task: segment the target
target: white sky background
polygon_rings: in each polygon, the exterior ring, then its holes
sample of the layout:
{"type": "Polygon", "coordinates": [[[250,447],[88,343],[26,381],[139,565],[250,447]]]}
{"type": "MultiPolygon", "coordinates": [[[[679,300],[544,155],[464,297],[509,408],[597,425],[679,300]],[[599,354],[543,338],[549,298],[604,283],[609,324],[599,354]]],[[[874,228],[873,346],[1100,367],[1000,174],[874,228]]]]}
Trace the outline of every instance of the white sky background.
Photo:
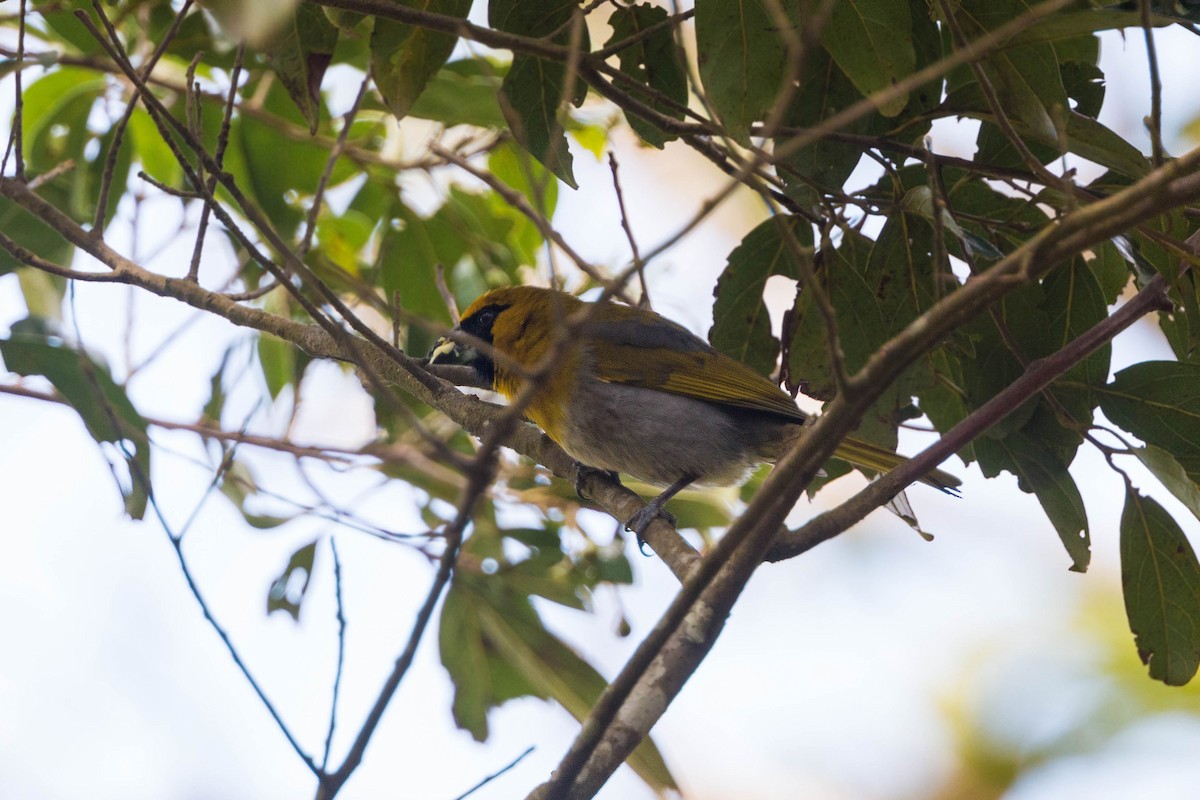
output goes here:
{"type": "MultiPolygon", "coordinates": [[[[917,488],[910,494],[925,527],[938,536],[929,544],[883,513],[803,557],[759,570],[714,650],[655,731],[656,740],[691,798],[920,798],[956,769],[946,705],[965,694],[985,711],[995,736],[1018,742],[1042,741],[1087,711],[1098,690],[1089,643],[1071,631],[1073,621],[1118,588],[1117,537],[1122,483],[1085,447],[1073,467],[1092,524],[1093,568],[1077,576],[1034,498],[1019,493],[1010,475],[990,482],[955,461],[948,466],[966,479],[962,501],[917,488]]],[[[289,798],[311,796],[313,782],[198,611],[158,524],[125,521],[108,468],[73,411],[0,395],[0,798],[289,798]]],[[[225,500],[214,496],[187,537],[188,560],[213,610],[307,751],[321,752],[336,648],[331,561],[323,543],[300,624],[264,614],[266,589],[294,549],[335,526],[307,520],[270,533],[248,530],[225,500]]],[[[451,686],[438,662],[435,631],[426,640],[343,798],[452,798],[532,745],[538,749],[510,773],[473,796],[485,800],[523,796],[559,759],[578,727],[563,710],[537,700],[512,701],[490,716],[492,740],[482,747],[454,728],[449,713],[451,686]]],[[[426,563],[405,550],[339,529],[348,633],[336,764],[391,667],[431,576],[426,563]]],[[[1180,796],[1200,783],[1200,707],[1178,695],[1189,711],[1140,725],[1094,753],[1037,768],[1008,795],[1014,798],[1124,798],[1135,775],[1148,796],[1180,796]]],[[[763,217],[762,205],[747,195],[665,256],[652,273],[655,308],[703,335],[710,323],[711,289],[731,247],[763,217]]],[[[627,202],[643,249],[665,238],[694,211],[716,171],[684,148],[640,152],[622,134],[615,138],[627,202]]],[[[600,594],[593,617],[541,603],[547,621],[611,677],[670,600],[676,584],[658,560],[633,555],[638,585],[620,596],[635,633],[623,641],[612,635],[618,610],[610,593],[600,594]]],[[[204,317],[129,388],[145,415],[192,420],[202,405],[224,344],[248,334],[204,317]]],[[[294,434],[298,440],[354,446],[373,434],[369,409],[354,380],[323,364],[324,389],[307,395],[294,434]]],[[[1104,36],[1105,123],[1136,142],[1149,106],[1142,37],[1104,36]]],[[[1194,144],[1175,136],[1199,111],[1200,48],[1192,34],[1173,29],[1158,34],[1168,147],[1177,153],[1194,144]]],[[[563,188],[556,223],[575,247],[598,263],[619,264],[627,257],[611,191],[601,207],[563,188]]],[[[121,367],[127,290],[92,285],[77,288],[83,339],[121,367]]],[[[373,475],[334,476],[313,468],[334,494],[395,530],[422,530],[399,489],[364,494],[373,475]]],[[[212,475],[161,451],[156,454],[156,489],[173,525],[182,525],[212,475]]],[[[192,312],[176,302],[138,298],[133,315],[146,352],[192,312]]],[[[1148,357],[1171,357],[1157,332],[1143,324],[1116,341],[1112,368],[1148,357]]],[[[267,483],[286,493],[303,493],[286,460],[253,457],[267,483]]],[[[0,328],[26,315],[14,275],[0,278],[0,328]]],[[[576,149],[577,178],[588,189],[610,185],[609,168],[576,149]]],[[[649,796],[625,769],[599,795],[609,800],[649,796]]],[[[149,266],[182,274],[192,247],[187,237],[149,266]]],[[[199,455],[194,435],[158,433],[156,440],[179,453],[199,455]]],[[[946,139],[939,124],[935,148],[969,155],[971,145],[946,139]]],[[[1149,477],[1135,470],[1140,486],[1177,511],[1149,477]]],[[[265,430],[287,418],[282,407],[255,420],[265,430]]],[[[818,501],[830,504],[854,487],[834,485],[818,501]]],[[[614,523],[596,514],[595,530],[605,537],[614,523]]],[[[1194,542],[1200,526],[1176,513],[1194,542]]],[[[908,453],[922,445],[915,433],[901,443],[908,453]]]]}

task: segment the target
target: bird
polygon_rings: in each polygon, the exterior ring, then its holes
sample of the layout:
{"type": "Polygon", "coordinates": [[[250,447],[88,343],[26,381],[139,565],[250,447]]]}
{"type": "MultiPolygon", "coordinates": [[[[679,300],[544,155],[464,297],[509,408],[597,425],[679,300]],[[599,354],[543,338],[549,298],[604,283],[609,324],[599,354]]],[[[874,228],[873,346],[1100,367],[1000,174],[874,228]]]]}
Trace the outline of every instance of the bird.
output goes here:
{"type": "MultiPolygon", "coordinates": [[[[606,300],[588,303],[565,291],[531,286],[507,286],[487,291],[468,305],[452,335],[437,340],[428,357],[430,365],[452,364],[470,367],[481,383],[512,401],[533,381],[523,413],[586,470],[628,475],[665,489],[624,525],[639,537],[657,515],[669,499],[688,486],[731,485],[743,480],[753,466],[778,460],[801,435],[809,417],[773,380],[718,350],[682,326],[653,311],[606,300]]],[[[868,470],[887,471],[908,459],[887,449],[848,436],[833,455],[868,470]]],[[[919,481],[955,495],[960,479],[936,468],[919,481]]]]}

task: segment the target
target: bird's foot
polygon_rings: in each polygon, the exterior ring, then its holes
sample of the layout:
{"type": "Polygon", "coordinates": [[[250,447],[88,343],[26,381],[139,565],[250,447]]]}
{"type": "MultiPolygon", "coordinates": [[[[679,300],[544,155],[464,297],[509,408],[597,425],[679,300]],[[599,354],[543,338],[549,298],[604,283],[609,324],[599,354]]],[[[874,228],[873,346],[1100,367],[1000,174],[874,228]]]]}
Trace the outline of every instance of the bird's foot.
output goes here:
{"type": "Polygon", "coordinates": [[[581,498],[588,498],[588,496],[583,490],[582,486],[585,480],[593,475],[599,474],[605,476],[618,483],[619,483],[619,475],[614,471],[601,469],[589,466],[576,462],[575,468],[574,487],[577,495],[581,498]]]}
{"type": "Polygon", "coordinates": [[[629,519],[625,524],[625,529],[634,532],[637,539],[638,547],[643,556],[651,556],[652,552],[647,552],[645,540],[643,534],[656,517],[660,516],[672,526],[676,524],[675,516],[661,507],[661,505],[652,501],[629,519]]]}

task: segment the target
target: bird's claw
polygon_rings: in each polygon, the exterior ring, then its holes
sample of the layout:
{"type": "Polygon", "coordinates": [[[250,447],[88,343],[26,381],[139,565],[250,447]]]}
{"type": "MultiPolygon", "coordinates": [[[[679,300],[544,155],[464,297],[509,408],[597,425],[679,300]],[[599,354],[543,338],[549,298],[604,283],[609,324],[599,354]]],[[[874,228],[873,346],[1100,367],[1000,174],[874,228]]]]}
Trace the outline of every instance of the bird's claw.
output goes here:
{"type": "Polygon", "coordinates": [[[649,556],[653,554],[646,551],[646,543],[643,534],[656,517],[660,516],[672,526],[676,526],[676,519],[673,514],[651,503],[645,506],[625,523],[625,529],[634,533],[637,539],[639,551],[645,556],[649,556]]]}

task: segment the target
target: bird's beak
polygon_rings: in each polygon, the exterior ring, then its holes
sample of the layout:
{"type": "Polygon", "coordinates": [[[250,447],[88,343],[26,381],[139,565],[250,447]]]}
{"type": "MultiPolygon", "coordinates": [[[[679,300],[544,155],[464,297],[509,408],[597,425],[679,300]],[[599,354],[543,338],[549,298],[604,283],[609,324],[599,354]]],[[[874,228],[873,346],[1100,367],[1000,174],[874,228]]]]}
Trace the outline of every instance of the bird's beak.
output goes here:
{"type": "Polygon", "coordinates": [[[461,345],[448,337],[442,337],[436,342],[429,355],[429,361],[430,365],[439,364],[464,364],[469,362],[473,349],[466,346],[461,345]]]}

